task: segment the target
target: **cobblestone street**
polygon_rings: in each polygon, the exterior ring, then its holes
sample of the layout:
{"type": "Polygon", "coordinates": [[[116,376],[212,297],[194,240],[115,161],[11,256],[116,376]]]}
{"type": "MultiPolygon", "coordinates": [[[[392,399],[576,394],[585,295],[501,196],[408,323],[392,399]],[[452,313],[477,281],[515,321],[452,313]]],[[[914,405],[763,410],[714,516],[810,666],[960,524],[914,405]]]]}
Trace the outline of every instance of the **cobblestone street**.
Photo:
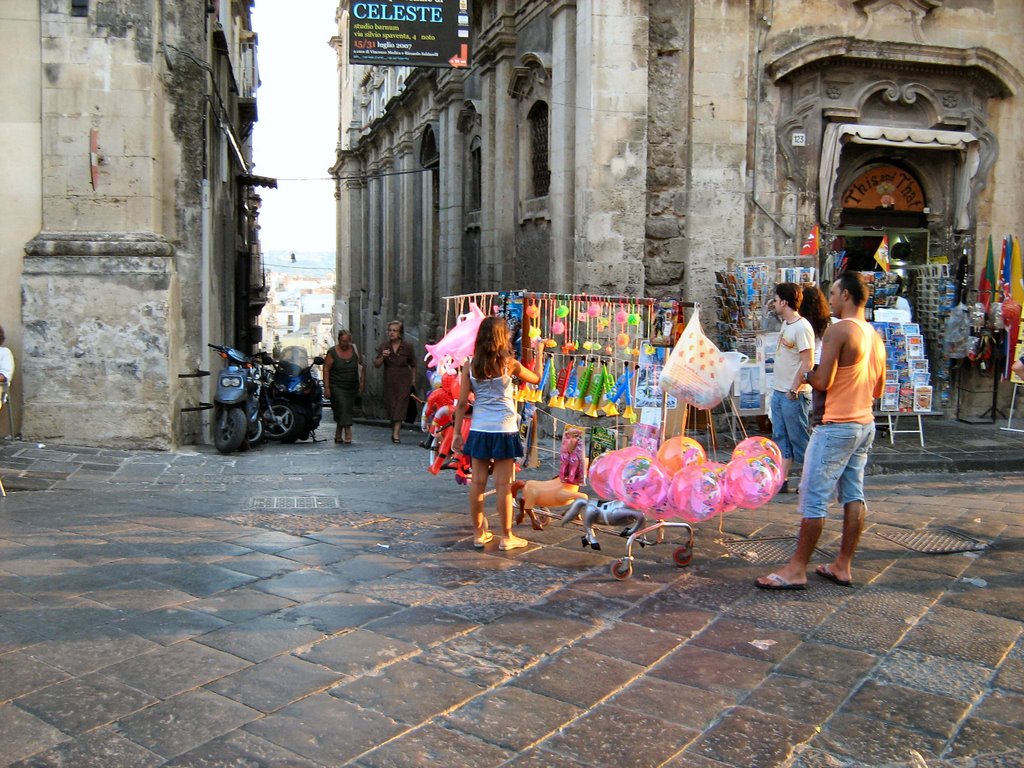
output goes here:
{"type": "MultiPolygon", "coordinates": [[[[682,569],[672,562],[677,540],[637,550],[631,579],[613,580],[609,566],[625,553],[624,539],[602,532],[600,553],[580,547],[580,527],[516,528],[532,545],[512,552],[473,549],[465,492],[449,473],[431,477],[417,432],[392,446],[387,429],[356,425],[353,446],[322,443],[274,444],[226,458],[204,447],[175,453],[130,453],[6,441],[0,448],[0,468],[9,495],[0,501],[0,766],[357,766],[536,767],[999,766],[1024,765],[1024,585],[1020,515],[1024,474],[882,474],[869,478],[869,518],[850,589],[811,576],[807,591],[765,593],[752,584],[791,549],[798,521],[795,494],[697,526],[693,561],[682,569]],[[913,548],[969,549],[931,555],[913,548]]],[[[840,531],[833,515],[814,562],[824,562],[840,531]]]]}

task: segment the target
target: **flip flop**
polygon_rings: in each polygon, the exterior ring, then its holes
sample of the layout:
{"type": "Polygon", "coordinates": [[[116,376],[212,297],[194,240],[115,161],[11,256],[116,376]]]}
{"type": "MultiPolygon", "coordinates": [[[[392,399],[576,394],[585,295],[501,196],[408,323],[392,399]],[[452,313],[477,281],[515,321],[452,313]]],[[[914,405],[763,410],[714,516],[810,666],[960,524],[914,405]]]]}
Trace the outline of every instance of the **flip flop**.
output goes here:
{"type": "Polygon", "coordinates": [[[755,579],[755,586],[761,589],[770,591],[785,590],[806,590],[806,584],[799,584],[790,582],[776,573],[771,573],[764,577],[771,583],[765,584],[755,579]]]}
{"type": "Polygon", "coordinates": [[[829,569],[828,565],[818,565],[815,570],[816,575],[833,583],[841,587],[852,587],[853,585],[852,580],[844,580],[839,578],[829,569]]]}

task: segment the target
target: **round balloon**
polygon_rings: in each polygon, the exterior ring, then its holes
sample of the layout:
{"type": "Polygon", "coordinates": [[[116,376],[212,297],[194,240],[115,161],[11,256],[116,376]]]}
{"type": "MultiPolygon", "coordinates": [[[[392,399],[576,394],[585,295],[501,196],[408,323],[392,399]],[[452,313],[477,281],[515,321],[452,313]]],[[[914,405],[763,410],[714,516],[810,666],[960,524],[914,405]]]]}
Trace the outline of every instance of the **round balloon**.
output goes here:
{"type": "Polygon", "coordinates": [[[730,499],[738,506],[745,509],[755,509],[766,503],[777,493],[779,485],[778,476],[764,460],[772,457],[760,456],[732,459],[726,467],[726,479],[730,499]]]}
{"type": "Polygon", "coordinates": [[[644,455],[627,460],[623,465],[620,475],[622,479],[623,494],[619,499],[632,508],[647,511],[659,506],[665,498],[670,479],[668,474],[652,457],[644,455]]]}
{"type": "Polygon", "coordinates": [[[755,436],[746,438],[737,444],[730,458],[734,459],[761,454],[765,454],[773,456],[776,460],[781,461],[783,457],[781,451],[776,443],[767,437],[761,436],[755,436]]]}
{"type": "Polygon", "coordinates": [[[702,445],[692,438],[684,436],[678,436],[667,439],[660,447],[657,456],[658,461],[672,474],[687,466],[704,463],[706,459],[706,453],[702,445]]]}
{"type": "Polygon", "coordinates": [[[606,500],[612,500],[616,498],[611,482],[612,477],[617,475],[621,472],[622,458],[615,450],[599,456],[590,467],[588,473],[588,482],[590,486],[599,497],[606,500]]]}
{"type": "Polygon", "coordinates": [[[682,469],[674,475],[670,484],[669,494],[677,515],[690,522],[702,522],[721,512],[727,500],[724,478],[724,465],[712,462],[699,465],[692,465],[682,469]]]}

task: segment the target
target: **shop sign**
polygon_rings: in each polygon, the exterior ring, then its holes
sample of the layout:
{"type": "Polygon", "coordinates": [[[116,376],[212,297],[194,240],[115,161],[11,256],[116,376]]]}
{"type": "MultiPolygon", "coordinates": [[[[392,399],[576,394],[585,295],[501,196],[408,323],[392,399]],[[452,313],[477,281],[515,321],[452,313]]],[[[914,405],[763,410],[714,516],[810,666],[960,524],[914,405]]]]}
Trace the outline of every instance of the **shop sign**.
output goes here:
{"type": "Polygon", "coordinates": [[[925,199],[920,185],[916,179],[903,169],[887,165],[874,167],[857,178],[847,189],[842,198],[842,207],[852,209],[904,211],[921,213],[925,207],[925,199]]]}
{"type": "Polygon", "coordinates": [[[358,0],[349,5],[349,62],[353,64],[370,64],[394,66],[426,66],[460,68],[468,66],[470,55],[470,23],[469,0],[358,0]]]}

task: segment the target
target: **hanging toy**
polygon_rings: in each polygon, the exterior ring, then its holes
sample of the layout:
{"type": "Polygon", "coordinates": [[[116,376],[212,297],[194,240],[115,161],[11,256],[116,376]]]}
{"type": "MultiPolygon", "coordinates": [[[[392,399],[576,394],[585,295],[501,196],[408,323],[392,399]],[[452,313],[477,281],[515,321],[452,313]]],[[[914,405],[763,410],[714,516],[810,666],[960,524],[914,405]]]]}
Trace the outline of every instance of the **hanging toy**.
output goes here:
{"type": "Polygon", "coordinates": [[[552,388],[548,404],[549,408],[565,408],[565,393],[568,386],[572,371],[571,367],[566,367],[560,371],[552,388]]]}
{"type": "Polygon", "coordinates": [[[627,332],[622,332],[617,335],[616,340],[616,345],[620,348],[627,349],[630,345],[630,336],[627,332]]]}
{"type": "Polygon", "coordinates": [[[551,327],[551,331],[552,335],[563,335],[565,332],[565,323],[561,320],[557,320],[552,323],[551,327]]]}
{"type": "Polygon", "coordinates": [[[568,316],[570,311],[568,306],[564,303],[555,308],[555,314],[558,318],[563,319],[568,316]]]}
{"type": "Polygon", "coordinates": [[[627,368],[627,382],[624,393],[625,401],[625,407],[621,414],[623,418],[634,424],[637,419],[637,415],[633,407],[634,397],[634,378],[631,371],[630,373],[627,368]]]}
{"type": "Polygon", "coordinates": [[[582,411],[584,406],[584,397],[589,387],[594,368],[593,363],[588,363],[588,361],[582,361],[577,370],[583,369],[577,377],[577,381],[572,398],[567,401],[566,407],[572,410],[582,411]]]}
{"type": "Polygon", "coordinates": [[[545,362],[541,379],[536,388],[533,402],[541,402],[543,398],[543,394],[551,386],[553,371],[553,366],[552,359],[549,357],[545,362]]]}
{"type": "Polygon", "coordinates": [[[617,416],[619,412],[613,400],[609,397],[615,389],[616,383],[614,378],[608,369],[606,365],[602,365],[602,381],[599,408],[603,411],[604,415],[611,417],[617,416]]]}
{"type": "Polygon", "coordinates": [[[598,417],[598,408],[604,383],[604,375],[607,369],[602,365],[601,371],[596,374],[591,376],[586,394],[584,399],[587,404],[584,414],[594,418],[598,417]]]}
{"type": "Polygon", "coordinates": [[[535,304],[531,302],[531,303],[525,310],[525,314],[531,319],[535,319],[539,317],[540,313],[539,307],[535,304]]]}
{"type": "Polygon", "coordinates": [[[615,320],[618,325],[621,326],[625,325],[628,321],[629,315],[624,308],[620,308],[617,312],[615,316],[615,320]]]}

